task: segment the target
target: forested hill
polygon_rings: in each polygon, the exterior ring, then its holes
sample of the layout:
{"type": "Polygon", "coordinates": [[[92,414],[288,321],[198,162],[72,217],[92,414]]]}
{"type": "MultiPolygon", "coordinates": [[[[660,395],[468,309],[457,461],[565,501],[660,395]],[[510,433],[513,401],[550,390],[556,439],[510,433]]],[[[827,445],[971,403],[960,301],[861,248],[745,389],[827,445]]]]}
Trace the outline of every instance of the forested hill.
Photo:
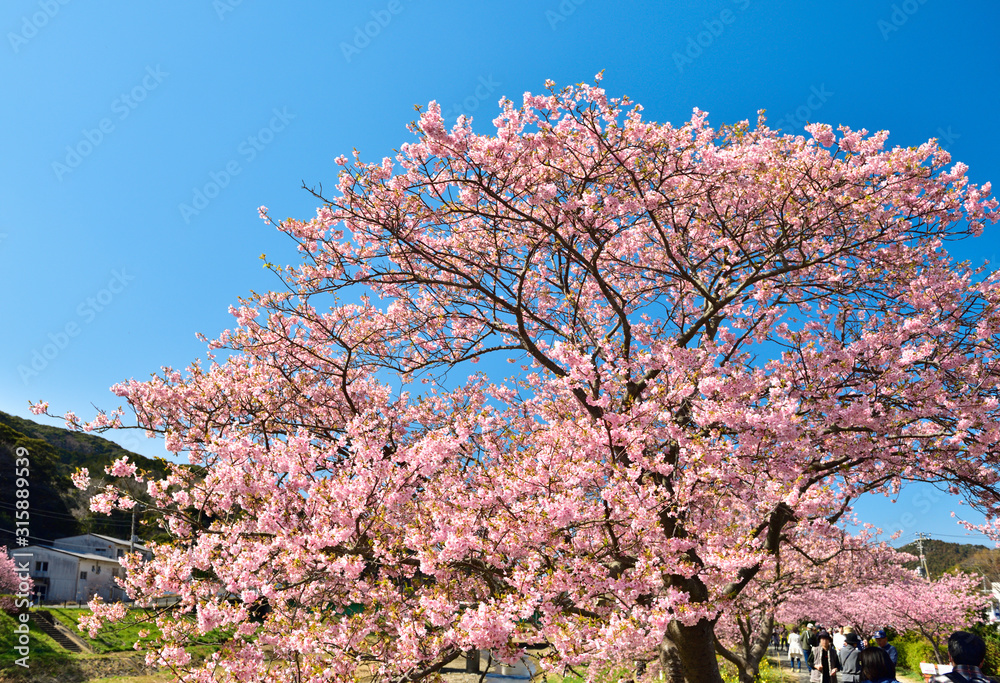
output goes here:
{"type": "MultiPolygon", "coordinates": [[[[91,531],[127,539],[130,532],[131,516],[117,511],[113,516],[93,515],[88,510],[86,494],[74,487],[69,477],[78,468],[87,467],[94,478],[101,477],[107,464],[125,455],[142,469],[164,472],[164,462],[132,453],[113,442],[95,435],[75,432],[62,428],[39,424],[30,420],[0,412],[0,545],[15,545],[17,487],[16,448],[26,448],[29,455],[28,489],[29,539],[31,543],[48,544],[52,539],[91,531]]],[[[140,518],[138,532],[146,532],[140,518]]]]}
{"type": "MultiPolygon", "coordinates": [[[[953,543],[932,539],[923,541],[924,553],[931,578],[936,578],[948,571],[957,569],[986,575],[992,581],[1000,581],[1000,550],[982,545],[953,543]]],[[[919,554],[916,542],[899,547],[899,550],[915,555],[919,554]]],[[[916,569],[917,561],[905,566],[916,569]]]]}

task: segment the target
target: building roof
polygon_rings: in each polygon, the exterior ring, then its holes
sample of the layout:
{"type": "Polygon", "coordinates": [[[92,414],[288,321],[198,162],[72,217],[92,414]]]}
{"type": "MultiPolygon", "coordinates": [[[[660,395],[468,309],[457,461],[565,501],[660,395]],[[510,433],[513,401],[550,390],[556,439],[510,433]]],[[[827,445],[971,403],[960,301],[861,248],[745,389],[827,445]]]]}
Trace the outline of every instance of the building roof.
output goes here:
{"type": "MultiPolygon", "coordinates": [[[[131,541],[117,538],[101,534],[91,533],[90,535],[118,544],[127,546],[131,546],[131,541]]],[[[149,549],[140,541],[138,541],[134,544],[136,549],[145,550],[149,549]]]]}
{"type": "MultiPolygon", "coordinates": [[[[128,540],[118,538],[106,535],[94,533],[87,533],[53,540],[56,543],[69,539],[81,538],[86,536],[90,536],[119,545],[129,547],[132,543],[128,540]]],[[[140,542],[136,542],[135,549],[142,551],[148,551],[149,549],[140,542]]]]}
{"type": "Polygon", "coordinates": [[[18,554],[28,554],[27,551],[33,548],[46,551],[56,552],[76,557],[80,559],[86,559],[92,561],[100,561],[118,564],[117,558],[110,558],[106,556],[87,553],[80,553],[47,546],[33,545],[19,548],[12,548],[8,550],[8,554],[12,557],[18,554]]]}

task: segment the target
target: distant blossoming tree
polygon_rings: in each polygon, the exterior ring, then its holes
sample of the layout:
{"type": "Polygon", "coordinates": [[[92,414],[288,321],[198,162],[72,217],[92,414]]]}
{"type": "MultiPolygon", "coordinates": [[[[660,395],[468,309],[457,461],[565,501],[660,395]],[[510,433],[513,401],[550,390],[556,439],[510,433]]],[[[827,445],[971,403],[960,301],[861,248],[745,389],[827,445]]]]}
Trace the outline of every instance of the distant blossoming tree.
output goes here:
{"type": "Polygon", "coordinates": [[[838,590],[807,590],[784,606],[783,616],[790,620],[808,617],[818,619],[827,624],[853,625],[867,638],[878,628],[891,627],[901,631],[916,631],[928,639],[932,646],[938,663],[947,663],[947,638],[953,631],[971,626],[980,616],[976,613],[985,606],[985,599],[979,592],[980,579],[976,575],[958,574],[946,574],[933,582],[908,573],[884,580],[881,585],[856,586],[838,590]]]}
{"type": "MultiPolygon", "coordinates": [[[[784,539],[782,553],[776,553],[760,570],[752,583],[725,607],[715,627],[716,647],[720,655],[735,665],[740,683],[752,683],[757,680],[761,661],[766,656],[776,624],[799,622],[825,611],[827,607],[812,609],[814,596],[824,596],[824,605],[833,597],[863,587],[883,586],[890,577],[902,577],[910,574],[901,566],[914,557],[895,550],[883,542],[876,542],[873,528],[852,536],[819,520],[808,525],[800,524],[784,539]]],[[[854,623],[847,621],[823,623],[854,623]]]]}
{"type": "Polygon", "coordinates": [[[19,574],[17,565],[14,559],[8,555],[7,546],[0,546],[0,594],[13,594],[21,593],[22,582],[27,584],[27,590],[23,592],[30,593],[32,588],[33,582],[28,574],[19,574]]]}
{"type": "MultiPolygon", "coordinates": [[[[681,127],[644,121],[638,107],[587,84],[555,91],[525,96],[522,107],[504,100],[492,134],[476,134],[466,118],[447,130],[435,102],[412,125],[417,139],[377,164],[341,158],[340,180],[312,220],[275,223],[298,243],[303,262],[274,269],[286,286],[248,298],[233,310],[236,325],[211,342],[208,362],[115,386],[145,428],[193,463],[147,483],[171,541],[153,545],[153,561],[129,564],[127,591],[141,601],[171,591],[180,595],[180,612],[163,618],[158,657],[189,680],[353,680],[357,674],[399,683],[432,677],[472,647],[512,659],[526,643],[546,643],[543,667],[589,665],[593,672],[657,652],[659,669],[670,683],[719,683],[714,631],[720,613],[785,552],[784,541],[797,527],[822,519],[834,524],[860,493],[893,490],[907,480],[949,481],[992,519],[1000,510],[998,497],[1000,277],[952,261],[944,244],[978,234],[998,217],[988,184],[978,188],[935,142],[885,150],[886,135],[813,124],[805,137],[770,130],[763,119],[713,129],[699,110],[681,127]],[[235,635],[214,657],[195,667],[184,648],[193,636],[215,627],[235,635]]],[[[133,505],[128,495],[109,487],[94,500],[98,510],[133,505]]],[[[121,409],[97,415],[86,429],[122,426],[121,409]]],[[[146,479],[119,462],[115,474],[146,479]]]]}

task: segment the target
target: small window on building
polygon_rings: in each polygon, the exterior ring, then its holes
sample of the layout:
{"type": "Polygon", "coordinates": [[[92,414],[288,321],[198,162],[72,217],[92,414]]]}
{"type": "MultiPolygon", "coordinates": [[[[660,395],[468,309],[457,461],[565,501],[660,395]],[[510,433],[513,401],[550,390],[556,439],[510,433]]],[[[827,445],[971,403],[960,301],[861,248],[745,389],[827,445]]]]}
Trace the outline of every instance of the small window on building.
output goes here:
{"type": "Polygon", "coordinates": [[[35,561],[35,571],[48,572],[48,561],[35,561]]]}
{"type": "Polygon", "coordinates": [[[85,571],[81,571],[80,574],[80,579],[82,580],[86,580],[87,578],[87,572],[85,571]]]}
{"type": "Polygon", "coordinates": [[[121,548],[120,547],[117,551],[117,557],[120,558],[124,556],[125,554],[125,550],[121,548]]]}

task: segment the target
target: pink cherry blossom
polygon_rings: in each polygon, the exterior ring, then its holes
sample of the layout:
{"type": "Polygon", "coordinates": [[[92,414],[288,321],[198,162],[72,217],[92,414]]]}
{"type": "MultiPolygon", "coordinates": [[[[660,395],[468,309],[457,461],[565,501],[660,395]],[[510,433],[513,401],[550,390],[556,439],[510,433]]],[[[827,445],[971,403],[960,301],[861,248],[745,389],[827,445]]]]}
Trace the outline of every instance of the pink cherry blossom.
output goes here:
{"type": "Polygon", "coordinates": [[[82,467],[70,475],[73,483],[75,487],[82,490],[86,490],[90,484],[90,478],[89,469],[86,467],[82,467]]]}
{"type": "Polygon", "coordinates": [[[0,594],[13,595],[20,594],[30,596],[32,590],[33,582],[28,573],[19,573],[17,563],[14,558],[8,555],[7,546],[0,546],[0,594]]]}
{"type": "MultiPolygon", "coordinates": [[[[168,542],[151,544],[152,561],[129,560],[125,589],[141,603],[176,594],[180,606],[160,619],[161,640],[152,656],[186,680],[248,681],[353,680],[359,675],[400,683],[431,677],[471,648],[488,648],[500,659],[515,660],[528,642],[546,644],[541,664],[549,672],[583,664],[595,672],[644,660],[670,683],[719,683],[715,639],[737,648],[731,633],[768,591],[795,586],[794,568],[853,540],[834,530],[859,494],[895,492],[906,480],[952,483],[991,520],[984,529],[999,538],[1000,276],[955,261],[944,247],[997,221],[997,202],[933,143],[885,150],[886,134],[838,127],[813,126],[814,139],[780,134],[760,120],[713,128],[702,110],[681,126],[644,121],[639,106],[586,84],[503,102],[491,134],[477,134],[464,118],[448,130],[434,102],[411,128],[416,138],[392,157],[366,164],[357,151],[314,217],[275,222],[299,247],[299,263],[272,267],[284,286],[233,305],[234,326],[210,342],[208,359],[115,386],[143,428],[189,461],[146,485],[168,542]],[[217,657],[195,666],[183,649],[210,626],[237,634],[217,657]]],[[[132,497],[108,487],[91,504],[102,512],[126,506],[132,497]]]]}

